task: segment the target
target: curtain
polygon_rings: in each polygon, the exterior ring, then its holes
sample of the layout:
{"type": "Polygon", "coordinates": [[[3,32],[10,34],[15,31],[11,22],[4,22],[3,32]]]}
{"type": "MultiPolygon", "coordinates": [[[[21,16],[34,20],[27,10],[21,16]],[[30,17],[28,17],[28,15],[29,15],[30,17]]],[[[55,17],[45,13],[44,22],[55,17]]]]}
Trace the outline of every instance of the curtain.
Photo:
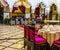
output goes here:
{"type": "Polygon", "coordinates": [[[17,7],[13,7],[12,13],[14,13],[15,10],[17,10],[17,7]]]}
{"type": "Polygon", "coordinates": [[[20,9],[22,13],[25,13],[25,7],[23,6],[19,6],[19,10],[20,9]]]}
{"type": "Polygon", "coordinates": [[[39,16],[38,17],[40,16],[40,11],[38,6],[35,10],[35,14],[39,16]]]}

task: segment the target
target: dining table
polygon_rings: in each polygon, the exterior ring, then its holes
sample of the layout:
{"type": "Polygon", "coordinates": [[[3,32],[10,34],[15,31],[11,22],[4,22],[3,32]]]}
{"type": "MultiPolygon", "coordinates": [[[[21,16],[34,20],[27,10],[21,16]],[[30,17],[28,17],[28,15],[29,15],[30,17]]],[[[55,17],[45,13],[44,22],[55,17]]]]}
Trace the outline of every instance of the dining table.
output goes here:
{"type": "Polygon", "coordinates": [[[38,35],[39,35],[46,39],[50,46],[52,46],[52,45],[54,42],[55,41],[59,39],[60,39],[60,31],[49,30],[43,29],[39,29],[38,31],[38,35]]]}

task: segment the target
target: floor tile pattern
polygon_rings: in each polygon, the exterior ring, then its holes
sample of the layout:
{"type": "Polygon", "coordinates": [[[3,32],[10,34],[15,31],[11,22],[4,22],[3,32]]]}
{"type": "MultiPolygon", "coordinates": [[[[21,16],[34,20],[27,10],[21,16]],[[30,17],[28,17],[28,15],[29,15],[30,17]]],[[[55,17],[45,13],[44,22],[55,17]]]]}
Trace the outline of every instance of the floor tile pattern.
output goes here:
{"type": "Polygon", "coordinates": [[[0,50],[23,50],[24,44],[24,31],[19,28],[15,27],[17,26],[4,25],[0,25],[0,50]]]}

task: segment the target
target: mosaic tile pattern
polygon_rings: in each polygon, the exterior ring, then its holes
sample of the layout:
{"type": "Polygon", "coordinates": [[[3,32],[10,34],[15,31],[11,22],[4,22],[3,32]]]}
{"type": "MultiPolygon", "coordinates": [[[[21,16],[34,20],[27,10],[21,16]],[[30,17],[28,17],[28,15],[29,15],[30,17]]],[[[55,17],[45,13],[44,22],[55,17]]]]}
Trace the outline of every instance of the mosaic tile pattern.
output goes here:
{"type": "Polygon", "coordinates": [[[20,29],[15,26],[5,25],[0,25],[0,50],[23,50],[24,44],[24,31],[20,29]]]}

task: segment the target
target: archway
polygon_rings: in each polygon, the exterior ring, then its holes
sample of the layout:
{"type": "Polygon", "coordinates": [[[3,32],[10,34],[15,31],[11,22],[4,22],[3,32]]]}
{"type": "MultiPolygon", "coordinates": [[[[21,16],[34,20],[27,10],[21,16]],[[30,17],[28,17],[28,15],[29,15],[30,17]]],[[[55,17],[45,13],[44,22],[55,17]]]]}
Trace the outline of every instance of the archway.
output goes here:
{"type": "Polygon", "coordinates": [[[46,9],[46,5],[42,2],[38,4],[37,5],[35,9],[35,17],[37,18],[41,18],[39,19],[44,20],[46,17],[47,19],[46,15],[45,11],[46,11],[45,7],[46,9]]]}
{"type": "Polygon", "coordinates": [[[53,3],[50,7],[49,19],[52,20],[59,20],[57,19],[58,17],[57,6],[53,3]]]}

